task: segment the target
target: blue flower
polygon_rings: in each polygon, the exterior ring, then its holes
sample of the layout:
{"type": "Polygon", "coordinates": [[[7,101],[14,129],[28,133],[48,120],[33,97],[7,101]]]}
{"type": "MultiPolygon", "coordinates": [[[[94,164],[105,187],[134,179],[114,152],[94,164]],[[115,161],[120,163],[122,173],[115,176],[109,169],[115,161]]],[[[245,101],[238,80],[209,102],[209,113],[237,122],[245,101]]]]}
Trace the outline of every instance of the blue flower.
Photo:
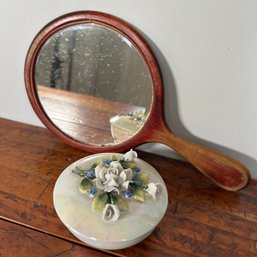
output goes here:
{"type": "Polygon", "coordinates": [[[91,188],[89,192],[89,196],[92,197],[96,194],[97,191],[96,188],[91,188]]]}
{"type": "Polygon", "coordinates": [[[137,173],[141,171],[142,170],[138,167],[134,168],[133,171],[137,173]]]}
{"type": "Polygon", "coordinates": [[[93,169],[89,169],[91,170],[86,171],[86,176],[90,179],[94,179],[95,177],[95,171],[93,169]]]}
{"type": "Polygon", "coordinates": [[[108,167],[110,165],[111,161],[107,159],[108,160],[104,160],[104,165],[108,167]]]}
{"type": "Polygon", "coordinates": [[[133,181],[136,186],[141,186],[141,181],[137,179],[136,179],[134,180],[133,181]]]}
{"type": "Polygon", "coordinates": [[[125,197],[128,199],[132,197],[132,193],[129,191],[125,191],[125,197]]]}

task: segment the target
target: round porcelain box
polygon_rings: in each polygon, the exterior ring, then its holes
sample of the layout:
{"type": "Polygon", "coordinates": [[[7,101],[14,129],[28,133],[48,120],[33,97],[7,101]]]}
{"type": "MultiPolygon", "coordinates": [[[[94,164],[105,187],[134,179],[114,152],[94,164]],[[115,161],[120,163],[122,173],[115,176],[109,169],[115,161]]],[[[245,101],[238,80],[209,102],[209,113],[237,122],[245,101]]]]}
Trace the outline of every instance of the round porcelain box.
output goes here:
{"type": "Polygon", "coordinates": [[[53,196],[54,200],[54,206],[59,217],[71,232],[74,235],[85,243],[94,247],[105,249],[121,249],[134,245],[146,238],[154,229],[164,216],[168,202],[167,190],[163,180],[156,170],[150,165],[137,157],[137,153],[131,150],[125,154],[107,153],[96,154],[86,157],[75,162],[66,168],[59,177],[55,185],[53,196]]]}

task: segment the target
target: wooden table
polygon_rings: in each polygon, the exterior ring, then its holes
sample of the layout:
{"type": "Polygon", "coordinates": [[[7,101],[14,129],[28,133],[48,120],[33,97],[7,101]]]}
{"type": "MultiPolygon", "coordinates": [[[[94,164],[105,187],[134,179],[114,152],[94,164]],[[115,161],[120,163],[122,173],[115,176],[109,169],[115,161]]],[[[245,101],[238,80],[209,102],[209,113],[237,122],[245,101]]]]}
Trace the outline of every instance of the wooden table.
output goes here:
{"type": "Polygon", "coordinates": [[[125,114],[133,112],[145,112],[145,108],[128,104],[108,100],[93,96],[42,86],[37,86],[40,101],[46,113],[50,118],[53,123],[65,133],[78,141],[87,143],[88,144],[109,144],[114,142],[111,132],[111,126],[110,119],[115,116],[121,114],[125,114]]]}
{"type": "Polygon", "coordinates": [[[115,251],[106,251],[94,249],[85,245],[74,237],[59,220],[53,207],[52,196],[55,181],[64,168],[76,160],[89,154],[63,144],[45,129],[0,118],[0,217],[0,257],[14,257],[75,256],[131,256],[135,257],[154,256],[162,257],[167,256],[177,257],[190,256],[204,256],[223,257],[242,256],[246,257],[257,256],[256,244],[257,238],[257,181],[252,181],[248,187],[237,193],[223,191],[215,186],[199,173],[188,163],[142,152],[138,155],[157,169],[163,177],[169,191],[169,206],[164,218],[155,230],[146,240],[135,246],[127,249],[115,251]]]}

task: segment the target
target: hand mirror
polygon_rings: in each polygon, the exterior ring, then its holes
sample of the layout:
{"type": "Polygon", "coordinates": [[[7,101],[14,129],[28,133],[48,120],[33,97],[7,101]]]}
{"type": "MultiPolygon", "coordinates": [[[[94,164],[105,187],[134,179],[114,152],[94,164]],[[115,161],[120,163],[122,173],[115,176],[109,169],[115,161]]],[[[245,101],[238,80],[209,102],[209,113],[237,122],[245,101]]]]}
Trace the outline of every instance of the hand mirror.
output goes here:
{"type": "Polygon", "coordinates": [[[67,143],[73,146],[89,152],[124,151],[146,142],[159,142],[168,145],[184,157],[201,172],[222,188],[233,191],[243,188],[249,180],[249,172],[242,164],[231,158],[181,138],[173,133],[168,127],[164,119],[163,102],[163,92],[161,74],[156,59],[149,46],[139,33],[124,21],[108,14],[91,11],[82,11],[64,15],[49,23],[38,33],[31,45],[27,55],[25,66],[25,80],[28,96],[35,111],[47,128],[67,143]]]}

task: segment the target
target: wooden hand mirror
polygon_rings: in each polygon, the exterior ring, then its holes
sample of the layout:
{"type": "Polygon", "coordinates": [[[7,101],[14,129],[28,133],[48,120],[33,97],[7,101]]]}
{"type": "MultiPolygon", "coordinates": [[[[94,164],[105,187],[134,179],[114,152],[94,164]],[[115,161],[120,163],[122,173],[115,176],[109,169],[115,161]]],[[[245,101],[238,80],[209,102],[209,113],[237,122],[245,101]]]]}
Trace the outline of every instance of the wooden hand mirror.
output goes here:
{"type": "Polygon", "coordinates": [[[25,66],[25,79],[28,96],[35,111],[47,128],[67,143],[73,146],[89,152],[124,151],[146,142],[159,142],[170,146],[184,157],[202,173],[224,189],[234,191],[241,189],[246,185],[249,179],[249,172],[242,164],[231,158],[181,138],[170,131],[164,119],[163,100],[163,89],[160,71],[156,59],[149,46],[137,31],[125,22],[111,15],[92,11],[82,11],[65,15],[54,20],[44,27],[37,35],[32,43],[27,55],[25,66]]]}

